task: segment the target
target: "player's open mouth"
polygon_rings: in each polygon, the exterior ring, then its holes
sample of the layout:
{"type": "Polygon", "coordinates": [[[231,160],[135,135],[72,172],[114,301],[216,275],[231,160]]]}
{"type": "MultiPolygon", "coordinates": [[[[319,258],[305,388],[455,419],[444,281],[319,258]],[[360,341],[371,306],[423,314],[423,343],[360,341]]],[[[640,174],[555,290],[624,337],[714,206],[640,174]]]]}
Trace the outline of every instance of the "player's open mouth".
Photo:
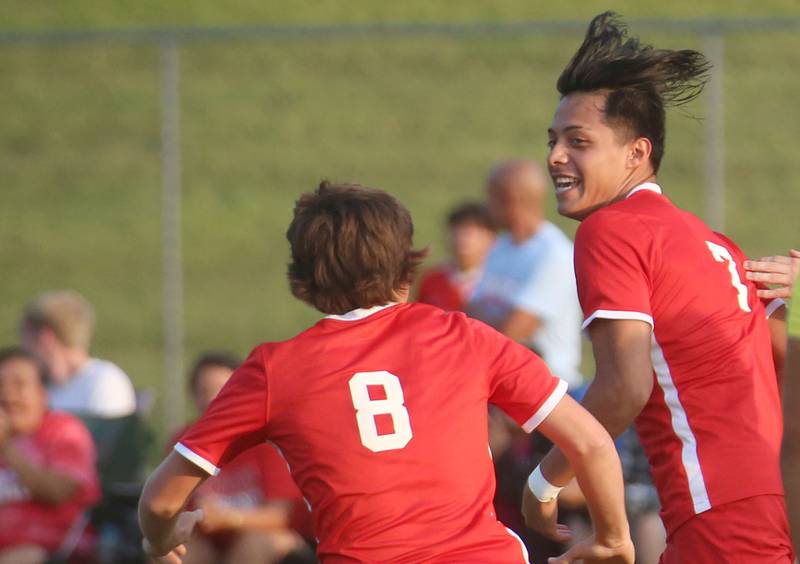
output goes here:
{"type": "Polygon", "coordinates": [[[554,182],[556,195],[562,194],[576,187],[580,182],[579,178],[568,176],[561,175],[557,176],[552,176],[554,182]]]}

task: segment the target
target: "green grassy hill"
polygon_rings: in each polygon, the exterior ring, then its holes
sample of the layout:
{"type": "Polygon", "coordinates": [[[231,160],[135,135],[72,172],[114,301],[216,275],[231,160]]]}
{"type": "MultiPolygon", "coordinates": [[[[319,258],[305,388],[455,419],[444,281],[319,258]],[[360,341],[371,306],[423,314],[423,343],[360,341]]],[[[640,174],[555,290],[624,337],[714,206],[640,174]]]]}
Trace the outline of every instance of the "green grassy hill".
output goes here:
{"type": "MultiPolygon", "coordinates": [[[[390,190],[411,208],[417,224],[417,244],[431,246],[434,260],[443,256],[441,219],[452,203],[480,196],[487,168],[501,158],[527,156],[543,162],[547,127],[556,103],[554,80],[580,41],[579,35],[506,36],[488,34],[468,37],[444,36],[195,42],[180,47],[184,200],[183,210],[187,359],[209,347],[245,354],[258,341],[287,338],[318,315],[292,299],[284,281],[287,246],[283,237],[295,198],[323,178],[356,181],[390,190]]],[[[102,43],[65,45],[29,44],[0,46],[2,128],[0,132],[0,172],[4,182],[0,216],[0,343],[13,343],[20,306],[45,288],[75,287],[87,295],[99,312],[96,354],[118,361],[140,386],[159,387],[162,376],[158,51],[153,45],[102,43]]],[[[751,254],[775,252],[800,244],[796,216],[800,206],[800,172],[794,140],[800,137],[797,101],[800,96],[800,41],[794,32],[732,34],[726,42],[725,76],[726,118],[727,231],[751,254]]],[[[25,4],[25,10],[2,1],[5,30],[154,25],[212,25],[378,21],[443,21],[587,18],[609,5],[589,1],[570,11],[565,4],[512,1],[492,2],[254,2],[85,2],[25,4]]],[[[703,122],[675,112],[671,117],[661,183],[677,203],[700,214],[703,208],[703,122]]],[[[628,1],[612,5],[630,17],[786,16],[800,13],[795,2],[696,2],[648,3],[628,1]]],[[[702,48],[702,37],[647,31],[640,34],[657,45],[702,48]]],[[[699,118],[705,112],[702,100],[688,110],[699,118]]],[[[552,217],[571,233],[576,224],[552,217]]]]}

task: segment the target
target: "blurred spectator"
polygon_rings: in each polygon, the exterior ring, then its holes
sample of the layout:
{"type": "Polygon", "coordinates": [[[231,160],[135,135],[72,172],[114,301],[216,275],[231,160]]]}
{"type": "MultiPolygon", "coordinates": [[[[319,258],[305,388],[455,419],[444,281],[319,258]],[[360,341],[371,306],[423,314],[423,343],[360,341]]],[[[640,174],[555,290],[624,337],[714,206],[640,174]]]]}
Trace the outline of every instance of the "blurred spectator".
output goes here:
{"type": "Polygon", "coordinates": [[[91,357],[89,352],[93,333],[94,311],[83,295],[71,290],[59,290],[43,293],[25,307],[20,324],[21,339],[24,345],[41,357],[47,367],[50,408],[75,414],[88,429],[97,453],[97,472],[101,481],[102,500],[92,511],[92,523],[100,533],[100,556],[102,561],[117,564],[138,561],[142,556],[135,510],[151,438],[149,431],[137,411],[136,393],[128,376],[113,363],[91,357]]]}
{"type": "MultiPolygon", "coordinates": [[[[526,485],[528,476],[549,447],[551,443],[539,433],[526,434],[506,414],[490,405],[489,416],[489,444],[494,464],[497,483],[494,500],[494,504],[498,520],[516,533],[523,541],[527,548],[531,564],[546,564],[548,557],[556,556],[564,552],[565,546],[541,535],[525,526],[520,507],[520,493],[526,485]]],[[[559,514],[559,522],[563,523],[564,514],[559,514]]]]}
{"type": "MultiPolygon", "coordinates": [[[[199,525],[201,533],[194,536],[187,546],[188,552],[183,564],[216,563],[266,564],[277,562],[290,555],[298,561],[315,562],[313,552],[302,537],[313,538],[310,515],[300,492],[290,475],[286,462],[271,444],[263,444],[244,452],[232,461],[216,476],[209,479],[194,493],[191,504],[204,510],[204,517],[199,525]]],[[[239,360],[227,354],[207,353],[198,358],[189,374],[190,391],[199,415],[205,410],[239,365],[239,360]]],[[[171,449],[190,425],[187,425],[173,436],[169,444],[171,449]]]]}
{"type": "Polygon", "coordinates": [[[622,464],[625,481],[625,491],[626,509],[636,552],[636,564],[657,564],[666,547],[666,532],[659,514],[661,506],[650,472],[650,467],[636,430],[631,426],[617,438],[616,443],[622,464]]]}
{"type": "Polygon", "coordinates": [[[21,324],[21,334],[23,345],[38,354],[44,361],[48,369],[50,404],[52,408],[90,417],[114,418],[132,415],[136,409],[136,399],[134,389],[128,376],[118,367],[110,362],[93,358],[89,354],[94,322],[94,311],[84,297],[71,289],[45,292],[25,307],[21,324]]]}
{"type": "Polygon", "coordinates": [[[581,384],[579,369],[581,352],[580,333],[582,314],[578,301],[573,266],[572,242],[557,227],[545,219],[543,206],[548,182],[538,165],[525,161],[512,161],[499,164],[488,177],[489,208],[498,226],[508,231],[499,236],[486,261],[483,274],[467,308],[469,313],[494,327],[509,337],[526,344],[542,356],[553,373],[568,382],[571,388],[581,384]]]}
{"type": "Polygon", "coordinates": [[[99,491],[95,467],[95,451],[90,435],[82,423],[72,415],[48,410],[43,368],[32,354],[20,349],[14,348],[0,351],[0,564],[40,563],[51,557],[78,556],[79,562],[90,549],[88,537],[82,535],[88,521],[85,512],[98,499],[99,491]]]}
{"type": "Polygon", "coordinates": [[[469,202],[460,205],[451,211],[447,219],[450,259],[447,263],[435,267],[424,274],[421,279],[417,301],[437,306],[446,310],[463,310],[475,287],[482,273],[484,261],[495,239],[495,226],[486,207],[479,203],[469,202]]]}

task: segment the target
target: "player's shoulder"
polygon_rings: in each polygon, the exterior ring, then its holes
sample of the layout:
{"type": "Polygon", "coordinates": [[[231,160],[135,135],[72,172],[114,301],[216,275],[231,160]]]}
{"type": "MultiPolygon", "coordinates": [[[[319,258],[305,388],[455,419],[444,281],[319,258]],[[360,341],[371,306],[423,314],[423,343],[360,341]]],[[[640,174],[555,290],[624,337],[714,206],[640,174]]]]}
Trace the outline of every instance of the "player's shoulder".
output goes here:
{"type": "Polygon", "coordinates": [[[418,302],[407,303],[398,313],[397,322],[399,327],[403,327],[414,332],[431,336],[437,334],[446,334],[458,340],[466,332],[472,331],[473,325],[477,321],[460,311],[445,310],[436,306],[418,302]]]}
{"type": "Polygon", "coordinates": [[[596,244],[604,241],[625,240],[634,240],[639,235],[648,232],[636,209],[626,205],[626,200],[598,209],[582,220],[576,232],[575,242],[576,248],[587,244],[596,244]]]}
{"type": "Polygon", "coordinates": [[[715,238],[721,243],[738,258],[742,260],[746,258],[744,253],[741,249],[738,244],[729,237],[722,233],[716,231],[712,231],[713,238],[715,238]]]}
{"type": "Polygon", "coordinates": [[[449,323],[458,322],[467,316],[462,312],[445,310],[437,306],[421,302],[409,302],[401,305],[397,310],[397,321],[402,324],[427,322],[434,323],[449,323]]]}

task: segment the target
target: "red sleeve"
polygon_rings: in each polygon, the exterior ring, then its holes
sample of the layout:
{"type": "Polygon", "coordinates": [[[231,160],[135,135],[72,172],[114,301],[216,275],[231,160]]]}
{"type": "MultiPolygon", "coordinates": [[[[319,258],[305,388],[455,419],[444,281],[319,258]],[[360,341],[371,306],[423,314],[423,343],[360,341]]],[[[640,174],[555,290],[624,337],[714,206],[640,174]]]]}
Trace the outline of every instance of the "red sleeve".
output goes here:
{"type": "Polygon", "coordinates": [[[567,389],[567,383],[552,375],[543,360],[530,350],[477,320],[468,319],[471,324],[474,349],[487,364],[487,370],[489,393],[489,402],[499,407],[517,422],[527,432],[531,432],[544,420],[563,397],[567,389]]]}
{"type": "Polygon", "coordinates": [[[266,437],[266,426],[268,419],[268,385],[262,347],[257,347],[251,353],[242,366],[237,369],[197,422],[188,429],[175,446],[176,451],[212,475],[216,475],[221,467],[241,452],[264,441],[266,437]]]}
{"type": "Polygon", "coordinates": [[[649,275],[651,258],[649,250],[652,246],[650,232],[638,218],[622,214],[601,213],[596,212],[582,223],[576,235],[575,246],[575,272],[579,298],[584,316],[584,329],[596,318],[617,319],[639,319],[653,325],[650,297],[651,287],[649,275]]]}

